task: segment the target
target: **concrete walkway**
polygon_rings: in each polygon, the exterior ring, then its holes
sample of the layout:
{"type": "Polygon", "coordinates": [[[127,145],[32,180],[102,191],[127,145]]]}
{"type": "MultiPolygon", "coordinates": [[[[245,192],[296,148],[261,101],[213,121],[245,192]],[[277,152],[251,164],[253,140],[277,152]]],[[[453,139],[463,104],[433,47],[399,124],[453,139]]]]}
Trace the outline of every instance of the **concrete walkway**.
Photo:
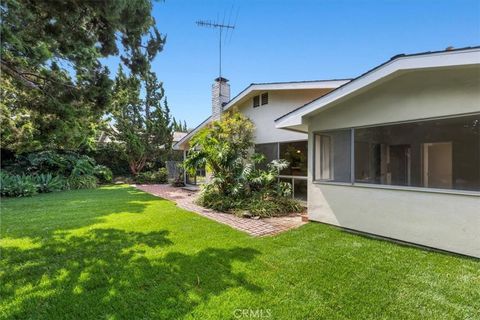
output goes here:
{"type": "Polygon", "coordinates": [[[274,235],[290,229],[299,227],[307,222],[302,221],[301,216],[296,214],[290,216],[259,219],[258,220],[238,217],[232,214],[223,213],[204,208],[194,203],[197,193],[196,191],[181,189],[183,188],[176,188],[166,184],[158,184],[154,185],[135,185],[136,188],[156,196],[176,202],[177,206],[196,213],[215,221],[228,225],[233,228],[247,233],[253,236],[265,236],[274,235]]]}

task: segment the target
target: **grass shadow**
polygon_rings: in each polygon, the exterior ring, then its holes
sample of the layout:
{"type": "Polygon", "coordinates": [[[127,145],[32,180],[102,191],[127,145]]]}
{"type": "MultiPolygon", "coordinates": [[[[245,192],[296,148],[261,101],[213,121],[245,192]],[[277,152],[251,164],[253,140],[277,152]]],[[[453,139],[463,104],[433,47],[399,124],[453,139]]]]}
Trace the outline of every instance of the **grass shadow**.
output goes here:
{"type": "Polygon", "coordinates": [[[2,248],[1,266],[3,270],[0,274],[2,304],[0,318],[63,318],[66,314],[74,315],[78,318],[103,318],[107,317],[131,319],[140,314],[153,318],[179,318],[191,312],[198,304],[231,288],[241,287],[250,291],[260,291],[260,288],[248,282],[243,274],[234,272],[233,262],[250,262],[258,252],[250,248],[233,248],[229,249],[207,248],[191,255],[168,250],[173,244],[165,230],[146,233],[125,231],[116,229],[94,229],[80,236],[68,236],[67,234],[46,240],[38,247],[26,249],[12,247],[2,248]]]}

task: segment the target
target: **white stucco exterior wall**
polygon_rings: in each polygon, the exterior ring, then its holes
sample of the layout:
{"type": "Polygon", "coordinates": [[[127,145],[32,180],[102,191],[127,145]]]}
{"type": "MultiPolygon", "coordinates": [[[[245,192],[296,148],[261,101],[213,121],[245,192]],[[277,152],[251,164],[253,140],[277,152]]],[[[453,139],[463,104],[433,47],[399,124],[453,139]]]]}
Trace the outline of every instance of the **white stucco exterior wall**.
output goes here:
{"type": "MultiPolygon", "coordinates": [[[[480,258],[480,197],[479,193],[462,194],[431,192],[427,190],[409,190],[398,188],[386,188],[318,183],[312,180],[313,161],[309,161],[308,194],[308,210],[310,219],[343,227],[468,255],[480,258]]],[[[469,67],[464,69],[423,71],[402,75],[307,119],[309,130],[309,159],[313,159],[313,132],[343,128],[358,127],[393,122],[423,119],[480,112],[480,67],[469,67]]]]}
{"type": "Polygon", "coordinates": [[[253,108],[252,98],[237,106],[237,110],[247,116],[255,125],[255,144],[288,141],[307,140],[308,134],[275,128],[275,120],[285,114],[326,93],[332,89],[311,89],[309,90],[268,91],[269,97],[269,103],[265,105],[260,105],[259,107],[253,108]]]}

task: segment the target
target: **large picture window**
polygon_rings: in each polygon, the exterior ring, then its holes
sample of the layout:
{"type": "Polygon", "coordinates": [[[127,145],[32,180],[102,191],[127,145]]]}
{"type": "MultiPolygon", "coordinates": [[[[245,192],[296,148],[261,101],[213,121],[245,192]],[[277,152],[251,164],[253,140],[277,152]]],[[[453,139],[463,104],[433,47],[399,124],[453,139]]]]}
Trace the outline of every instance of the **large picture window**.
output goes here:
{"type": "Polygon", "coordinates": [[[267,168],[267,164],[276,159],[278,159],[278,143],[268,143],[264,144],[259,144],[255,145],[255,153],[261,154],[265,156],[265,160],[263,163],[257,164],[257,168],[265,170],[267,168]]]}
{"type": "Polygon", "coordinates": [[[354,129],[354,140],[352,144],[350,130],[342,130],[316,134],[314,142],[315,150],[314,176],[316,181],[331,181],[399,186],[407,186],[442,189],[480,191],[480,115],[421,121],[354,129]],[[354,151],[354,163],[351,167],[350,159],[352,147],[354,151]],[[352,166],[355,173],[348,180],[352,166]]]}
{"type": "Polygon", "coordinates": [[[391,185],[480,191],[480,116],[470,116],[408,123],[365,128],[355,129],[355,182],[391,185]]]}
{"type": "Polygon", "coordinates": [[[287,142],[279,144],[279,154],[280,159],[286,159],[289,163],[289,167],[281,171],[280,175],[297,176],[307,176],[308,169],[307,165],[308,153],[308,141],[299,141],[297,142],[287,142]]]}
{"type": "Polygon", "coordinates": [[[284,159],[288,161],[289,165],[286,169],[282,170],[279,174],[280,181],[291,183],[294,198],[302,200],[306,200],[307,196],[308,151],[308,141],[293,141],[291,142],[285,142],[261,144],[255,145],[255,152],[265,155],[266,161],[263,163],[256,166],[259,168],[266,169],[266,164],[276,159],[284,159]]]}

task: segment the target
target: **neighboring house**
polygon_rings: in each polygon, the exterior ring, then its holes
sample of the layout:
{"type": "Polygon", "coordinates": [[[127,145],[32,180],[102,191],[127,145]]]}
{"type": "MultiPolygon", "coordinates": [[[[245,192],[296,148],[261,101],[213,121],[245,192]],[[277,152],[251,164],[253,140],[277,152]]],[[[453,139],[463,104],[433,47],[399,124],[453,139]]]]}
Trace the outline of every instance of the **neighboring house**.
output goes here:
{"type": "Polygon", "coordinates": [[[480,47],[397,56],[323,96],[275,120],[277,129],[287,129],[308,134],[309,151],[308,178],[308,219],[360,231],[468,255],[480,257],[480,47]]]}
{"type": "MultiPolygon", "coordinates": [[[[222,112],[231,109],[242,113],[252,120],[255,126],[255,151],[264,153],[268,162],[275,159],[284,158],[290,162],[290,167],[280,173],[282,178],[292,183],[295,197],[306,200],[307,190],[307,133],[288,131],[275,128],[275,119],[316,98],[320,97],[346,83],[350,80],[303,81],[299,82],[263,83],[251,84],[234,98],[230,100],[230,86],[225,78],[216,78],[212,87],[212,116],[208,118],[173,146],[175,150],[184,150],[185,154],[189,148],[189,141],[193,135],[212,121],[219,119],[222,112]]],[[[204,171],[199,171],[195,177],[185,176],[186,183],[195,183],[203,180],[204,171]]]]}

